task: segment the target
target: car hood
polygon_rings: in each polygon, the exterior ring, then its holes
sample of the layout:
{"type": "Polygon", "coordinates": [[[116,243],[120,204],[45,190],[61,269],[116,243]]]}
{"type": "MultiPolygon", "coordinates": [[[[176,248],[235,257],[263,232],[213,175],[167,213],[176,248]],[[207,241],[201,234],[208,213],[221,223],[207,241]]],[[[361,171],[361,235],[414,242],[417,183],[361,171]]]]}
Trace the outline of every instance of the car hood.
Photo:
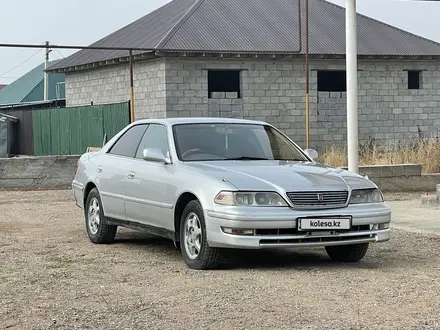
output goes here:
{"type": "Polygon", "coordinates": [[[375,188],[374,183],[359,175],[342,169],[329,167],[321,164],[313,163],[278,161],[217,161],[213,162],[207,162],[187,163],[188,169],[195,172],[222,180],[227,181],[240,190],[278,190],[290,192],[299,191],[325,191],[344,190],[364,188],[375,188]]]}

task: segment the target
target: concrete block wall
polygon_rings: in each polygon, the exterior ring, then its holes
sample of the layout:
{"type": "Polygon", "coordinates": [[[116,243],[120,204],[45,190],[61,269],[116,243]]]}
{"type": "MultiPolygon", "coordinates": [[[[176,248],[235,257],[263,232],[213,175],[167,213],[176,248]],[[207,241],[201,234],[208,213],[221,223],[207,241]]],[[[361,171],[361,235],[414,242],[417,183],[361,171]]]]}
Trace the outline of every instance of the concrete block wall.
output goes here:
{"type": "Polygon", "coordinates": [[[133,69],[134,73],[135,107],[135,119],[161,118],[166,116],[166,67],[165,58],[152,61],[135,63],[133,69]]]}
{"type": "MultiPolygon", "coordinates": [[[[302,146],[305,146],[305,65],[303,59],[289,60],[185,58],[170,57],[151,61],[135,63],[135,102],[136,118],[206,116],[242,118],[266,121],[277,126],[302,146]],[[208,73],[209,69],[241,69],[241,98],[234,98],[230,95],[208,95],[208,73]]],[[[426,136],[437,135],[440,130],[440,61],[398,61],[360,60],[358,77],[359,89],[359,130],[361,143],[374,138],[379,144],[392,144],[416,136],[419,130],[426,136]],[[409,90],[407,84],[407,70],[422,70],[422,83],[420,90],[409,90]]],[[[311,147],[322,150],[326,144],[346,144],[346,93],[317,92],[317,70],[345,70],[345,62],[341,60],[311,60],[310,107],[311,147]]],[[[123,66],[66,74],[67,105],[74,105],[125,101],[129,99],[128,67],[123,66]]]]}
{"type": "MultiPolygon", "coordinates": [[[[280,128],[301,145],[305,145],[305,66],[302,60],[271,60],[187,59],[176,58],[167,59],[167,117],[186,116],[215,116],[234,117],[266,121],[280,128]],[[208,98],[207,73],[208,69],[241,69],[241,99],[227,100],[226,94],[208,98]],[[172,79],[176,76],[182,75],[182,79],[172,79]]],[[[359,124],[360,142],[367,142],[373,138],[380,144],[394,144],[418,136],[419,129],[425,136],[434,136],[440,132],[440,63],[436,61],[391,61],[365,60],[359,62],[358,82],[359,86],[359,124]],[[422,70],[421,90],[408,90],[407,70],[422,70]]],[[[326,144],[346,145],[346,92],[318,92],[317,71],[322,70],[345,70],[345,60],[312,60],[310,66],[311,70],[310,91],[310,130],[312,147],[323,150],[326,144]]]]}
{"type": "MultiPolygon", "coordinates": [[[[440,63],[432,62],[361,61],[359,65],[358,82],[359,87],[358,98],[359,124],[359,137],[361,142],[367,142],[373,139],[382,145],[392,146],[416,138],[421,134],[426,137],[440,136],[440,63]],[[408,90],[408,77],[407,70],[421,70],[421,90],[408,90]]],[[[334,92],[318,92],[314,88],[312,92],[317,94],[317,102],[316,117],[313,113],[311,120],[311,131],[314,140],[320,144],[335,144],[346,145],[346,93],[334,92]]],[[[334,68],[345,70],[345,63],[339,63],[334,68]]],[[[316,72],[312,72],[312,80],[316,82],[316,72]]]]}
{"type": "Polygon", "coordinates": [[[238,92],[212,92],[211,97],[208,102],[208,115],[214,117],[236,118],[240,118],[242,119],[244,115],[243,110],[243,100],[238,97],[238,92]]]}
{"type": "Polygon", "coordinates": [[[80,156],[50,156],[46,157],[30,157],[8,158],[0,159],[0,188],[12,188],[19,187],[23,188],[44,187],[71,187],[72,181],[74,177],[75,170],[74,166],[78,160],[80,156]]]}
{"type": "MultiPolygon", "coordinates": [[[[216,61],[195,61],[191,59],[167,59],[166,66],[167,113],[167,117],[226,117],[243,118],[243,100],[239,98],[236,93],[214,93],[209,98],[208,85],[208,69],[220,68],[216,61]]],[[[240,69],[240,65],[227,65],[228,68],[240,69]]]]}
{"type": "MultiPolygon", "coordinates": [[[[89,70],[66,74],[66,100],[67,106],[77,106],[95,104],[100,104],[121,102],[130,100],[130,85],[129,68],[127,64],[123,66],[115,66],[94,70],[89,70]]],[[[143,62],[136,62],[133,67],[134,75],[135,103],[135,115],[136,119],[165,117],[166,107],[165,61],[165,59],[143,62]]]]}
{"type": "Polygon", "coordinates": [[[304,140],[305,129],[300,126],[304,121],[305,98],[304,94],[305,88],[304,63],[288,61],[283,62],[253,59],[240,60],[196,59],[168,58],[167,63],[167,117],[194,116],[208,116],[242,118],[267,121],[285,130],[291,137],[300,142],[304,140]],[[215,97],[209,98],[208,91],[208,72],[211,69],[241,70],[241,98],[234,98],[232,94],[221,95],[216,93],[215,97]],[[176,75],[183,75],[182,79],[176,79],[176,75]]]}
{"type": "Polygon", "coordinates": [[[173,59],[167,59],[166,64],[166,103],[167,109],[166,113],[167,117],[204,117],[208,116],[208,89],[207,72],[202,71],[197,64],[193,62],[181,61],[176,61],[173,59]]]}
{"type": "Polygon", "coordinates": [[[67,106],[78,106],[89,105],[93,102],[94,104],[113,103],[128,101],[130,99],[129,78],[129,70],[128,66],[116,66],[100,69],[74,72],[65,75],[66,93],[66,102],[67,106]]]}

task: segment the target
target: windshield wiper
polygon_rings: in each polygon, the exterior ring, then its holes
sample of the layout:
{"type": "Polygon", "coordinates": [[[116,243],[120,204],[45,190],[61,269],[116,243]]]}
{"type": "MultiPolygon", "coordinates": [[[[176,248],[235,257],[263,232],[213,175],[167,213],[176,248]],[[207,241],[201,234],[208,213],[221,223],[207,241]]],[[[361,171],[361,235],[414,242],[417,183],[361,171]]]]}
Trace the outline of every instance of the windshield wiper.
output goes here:
{"type": "Polygon", "coordinates": [[[242,157],[230,158],[224,159],[227,160],[270,160],[267,158],[257,157],[243,156],[242,157]]]}

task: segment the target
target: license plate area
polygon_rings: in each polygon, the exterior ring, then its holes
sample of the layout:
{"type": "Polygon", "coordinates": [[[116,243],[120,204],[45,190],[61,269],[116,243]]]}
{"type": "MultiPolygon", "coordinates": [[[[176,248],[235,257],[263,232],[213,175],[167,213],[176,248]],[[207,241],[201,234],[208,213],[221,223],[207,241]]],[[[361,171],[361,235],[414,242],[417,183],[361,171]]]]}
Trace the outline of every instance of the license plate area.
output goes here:
{"type": "Polygon", "coordinates": [[[344,231],[352,229],[352,217],[348,216],[342,216],[340,217],[306,217],[298,219],[298,231],[344,231]]]}

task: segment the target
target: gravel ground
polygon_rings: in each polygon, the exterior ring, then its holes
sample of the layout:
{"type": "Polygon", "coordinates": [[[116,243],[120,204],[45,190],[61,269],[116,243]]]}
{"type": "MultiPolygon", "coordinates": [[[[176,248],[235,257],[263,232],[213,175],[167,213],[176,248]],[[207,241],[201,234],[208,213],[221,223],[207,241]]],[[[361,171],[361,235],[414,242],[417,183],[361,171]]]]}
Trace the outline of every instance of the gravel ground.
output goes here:
{"type": "Polygon", "coordinates": [[[171,242],[128,230],[119,230],[116,244],[104,246],[91,245],[84,233],[81,212],[73,203],[70,191],[50,191],[20,192],[0,192],[0,329],[262,329],[438,329],[440,325],[440,237],[393,230],[391,242],[372,246],[364,261],[355,265],[332,263],[322,249],[306,249],[258,252],[234,252],[221,270],[197,272],[188,269],[171,242]]]}

